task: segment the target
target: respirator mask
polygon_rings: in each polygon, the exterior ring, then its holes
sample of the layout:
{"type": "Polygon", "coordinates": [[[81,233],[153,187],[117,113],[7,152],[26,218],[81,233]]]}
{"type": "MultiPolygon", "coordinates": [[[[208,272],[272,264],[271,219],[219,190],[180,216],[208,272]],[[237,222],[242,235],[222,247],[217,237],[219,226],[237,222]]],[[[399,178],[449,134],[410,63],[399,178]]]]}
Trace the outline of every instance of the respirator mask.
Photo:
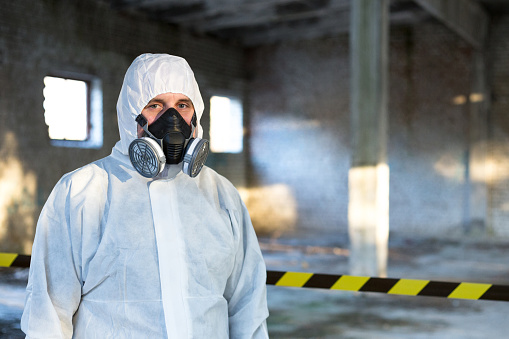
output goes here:
{"type": "Polygon", "coordinates": [[[153,178],[163,171],[166,164],[178,164],[183,161],[182,171],[191,177],[196,177],[200,172],[207,158],[209,151],[209,144],[208,140],[199,138],[193,138],[197,123],[196,112],[193,116],[190,127],[177,110],[173,108],[169,108],[155,121],[149,126],[145,117],[140,113],[135,120],[143,129],[144,133],[142,137],[134,140],[129,147],[129,154],[130,160],[134,168],[143,176],[149,178],[153,178]]]}

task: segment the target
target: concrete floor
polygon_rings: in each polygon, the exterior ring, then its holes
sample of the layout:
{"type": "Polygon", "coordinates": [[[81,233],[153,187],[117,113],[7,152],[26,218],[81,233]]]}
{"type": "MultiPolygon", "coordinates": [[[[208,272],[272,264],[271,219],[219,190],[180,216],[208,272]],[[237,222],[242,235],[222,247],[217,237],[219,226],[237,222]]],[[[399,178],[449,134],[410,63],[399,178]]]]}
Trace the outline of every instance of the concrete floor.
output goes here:
{"type": "MultiPolygon", "coordinates": [[[[268,299],[271,315],[268,321],[271,338],[470,338],[507,338],[509,331],[509,302],[493,301],[475,301],[428,297],[398,296],[375,293],[368,293],[268,286],[268,299]]],[[[458,282],[492,283],[509,285],[509,262],[506,256],[509,252],[509,243],[488,241],[478,242],[466,238],[463,242],[442,240],[394,238],[390,242],[388,277],[458,282]]],[[[268,269],[274,270],[337,274],[348,274],[347,235],[339,236],[327,234],[321,237],[280,238],[271,244],[270,239],[260,239],[268,269]]]]}
{"type": "Polygon", "coordinates": [[[23,309],[26,283],[28,278],[28,269],[11,268],[11,269],[2,268],[0,271],[0,338],[11,339],[26,338],[20,329],[20,320],[23,309]]]}
{"type": "MultiPolygon", "coordinates": [[[[508,336],[509,330],[509,302],[452,300],[443,298],[395,296],[376,293],[363,293],[268,286],[268,298],[270,313],[268,325],[271,338],[463,338],[503,338],[508,336]]],[[[461,282],[477,282],[509,285],[509,262],[505,257],[509,251],[509,242],[499,242],[489,241],[477,242],[470,239],[461,242],[443,240],[398,238],[391,237],[388,277],[461,282]]],[[[277,239],[259,238],[268,270],[293,271],[338,274],[348,274],[347,236],[323,233],[319,237],[298,235],[291,238],[281,237],[277,239]]],[[[1,269],[0,274],[0,338],[12,339],[25,338],[19,328],[19,321],[23,307],[27,270],[21,269],[1,269]]]]}

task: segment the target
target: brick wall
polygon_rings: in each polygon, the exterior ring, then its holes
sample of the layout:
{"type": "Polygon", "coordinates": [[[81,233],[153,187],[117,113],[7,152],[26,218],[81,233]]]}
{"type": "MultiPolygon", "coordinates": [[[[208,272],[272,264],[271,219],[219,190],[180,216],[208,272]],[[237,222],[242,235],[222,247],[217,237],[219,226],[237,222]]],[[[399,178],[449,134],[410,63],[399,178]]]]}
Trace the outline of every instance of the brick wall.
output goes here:
{"type": "MultiPolygon", "coordinates": [[[[156,23],[142,17],[137,18],[112,11],[104,2],[51,0],[39,1],[20,0],[2,3],[0,14],[0,123],[0,248],[4,251],[29,252],[38,214],[55,183],[63,174],[109,154],[119,137],[116,119],[116,103],[125,71],[136,56],[144,52],[177,54],[187,58],[195,73],[207,105],[209,96],[216,90],[234,90],[243,94],[243,50],[235,46],[225,44],[209,38],[190,36],[168,25],[156,23]],[[43,100],[43,76],[56,71],[64,71],[90,74],[99,77],[102,82],[103,92],[104,130],[104,146],[100,149],[59,148],[50,146],[44,119],[43,100]]],[[[243,164],[233,162],[231,166],[222,166],[222,174],[242,179],[243,164]]],[[[204,118],[205,137],[208,137],[208,121],[204,118]]],[[[210,161],[213,165],[215,160],[213,155],[210,161]]]]}
{"type": "Polygon", "coordinates": [[[250,140],[253,171],[251,180],[260,189],[265,189],[270,200],[268,204],[284,199],[291,205],[286,208],[287,219],[276,224],[269,221],[282,209],[281,204],[262,221],[254,220],[257,224],[261,222],[281,232],[303,228],[346,229],[348,201],[347,193],[348,183],[347,175],[350,163],[349,148],[349,77],[348,36],[341,36],[320,40],[267,46],[251,51],[247,60],[250,71],[250,140]],[[274,187],[281,187],[280,192],[280,196],[275,193],[274,187]]]}
{"type": "Polygon", "coordinates": [[[487,165],[489,173],[489,230],[494,234],[509,237],[509,114],[509,30],[509,15],[494,17],[490,28],[489,53],[490,61],[489,76],[492,95],[489,119],[490,123],[490,141],[488,147],[489,152],[487,165]]]}
{"type": "MultiPolygon", "coordinates": [[[[284,223],[283,231],[293,228],[334,229],[347,232],[348,172],[350,162],[349,139],[349,52],[347,35],[324,39],[268,46],[253,50],[249,53],[248,64],[250,71],[251,149],[254,181],[260,187],[284,186],[293,197],[289,200],[296,218],[291,226],[284,223]]],[[[463,227],[468,190],[466,172],[468,141],[468,101],[460,102],[470,93],[472,49],[455,34],[438,22],[432,21],[418,26],[405,28],[391,28],[390,42],[389,165],[391,170],[390,185],[390,227],[393,232],[427,235],[457,234],[463,227]]]]}
{"type": "MultiPolygon", "coordinates": [[[[38,213],[55,183],[63,174],[108,154],[118,138],[115,105],[125,71],[135,56],[145,52],[162,52],[184,56],[195,71],[204,99],[207,113],[210,95],[219,94],[234,95],[244,99],[246,130],[245,151],[241,154],[212,154],[207,164],[226,176],[240,188],[258,230],[278,233],[309,228],[347,231],[348,173],[350,163],[349,52],[347,35],[261,47],[247,50],[206,37],[193,36],[170,26],[115,12],[102,2],[86,1],[69,3],[62,0],[29,1],[21,0],[3,3],[0,13],[0,127],[0,247],[4,251],[29,252],[38,213]],[[43,76],[56,71],[67,71],[95,75],[103,81],[104,145],[101,149],[70,149],[50,146],[43,114],[43,76]]],[[[485,176],[480,180],[470,177],[474,169],[467,166],[473,146],[467,138],[474,127],[468,118],[470,108],[468,98],[472,84],[472,48],[439,22],[432,21],[413,27],[391,28],[390,47],[389,163],[391,169],[390,224],[393,232],[439,236],[464,234],[473,179],[482,187],[488,180],[487,215],[480,222],[482,234],[509,236],[509,160],[507,107],[509,100],[508,17],[495,17],[492,24],[488,52],[490,83],[494,98],[487,119],[490,139],[480,141],[488,152],[479,166],[485,168],[485,176]]],[[[209,117],[206,113],[201,121],[208,138],[209,117]]]]}
{"type": "Polygon", "coordinates": [[[459,232],[463,228],[466,193],[469,184],[466,171],[466,158],[469,145],[468,135],[469,121],[469,104],[468,99],[471,86],[471,69],[472,49],[454,33],[437,22],[433,22],[406,29],[391,31],[389,121],[389,164],[391,172],[390,183],[390,226],[392,231],[439,236],[459,232]]]}

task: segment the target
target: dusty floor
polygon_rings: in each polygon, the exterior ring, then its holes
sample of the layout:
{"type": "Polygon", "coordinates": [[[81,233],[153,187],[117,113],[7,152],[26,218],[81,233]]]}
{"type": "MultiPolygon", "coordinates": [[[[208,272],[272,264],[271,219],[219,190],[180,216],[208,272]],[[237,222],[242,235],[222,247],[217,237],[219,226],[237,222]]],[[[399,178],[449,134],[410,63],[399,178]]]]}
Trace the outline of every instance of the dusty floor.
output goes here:
{"type": "MultiPolygon", "coordinates": [[[[268,298],[271,315],[268,321],[271,338],[504,338],[509,337],[509,302],[453,300],[444,298],[399,296],[371,293],[362,293],[268,286],[268,298]]],[[[390,240],[388,277],[460,282],[477,282],[509,285],[509,242],[504,243],[491,241],[475,242],[470,239],[462,241],[441,241],[430,239],[412,240],[402,238],[390,240]]],[[[336,274],[348,274],[348,256],[346,235],[340,236],[329,234],[321,237],[289,239],[280,238],[271,243],[270,239],[260,239],[269,270],[281,270],[336,274]]]]}
{"type": "MultiPolygon", "coordinates": [[[[271,338],[502,338],[509,336],[509,302],[450,300],[445,298],[396,296],[373,293],[362,293],[268,286],[268,298],[270,313],[268,325],[271,338]]],[[[460,282],[477,282],[509,285],[509,242],[484,241],[479,243],[468,239],[462,242],[425,239],[415,240],[391,238],[388,276],[395,278],[408,278],[460,282]]],[[[260,238],[268,270],[293,271],[338,274],[348,274],[347,236],[323,233],[319,237],[299,236],[295,238],[280,237],[276,239],[260,238]]],[[[22,311],[27,274],[27,269],[2,269],[0,273],[0,338],[25,338],[19,329],[19,321],[22,311]]]]}

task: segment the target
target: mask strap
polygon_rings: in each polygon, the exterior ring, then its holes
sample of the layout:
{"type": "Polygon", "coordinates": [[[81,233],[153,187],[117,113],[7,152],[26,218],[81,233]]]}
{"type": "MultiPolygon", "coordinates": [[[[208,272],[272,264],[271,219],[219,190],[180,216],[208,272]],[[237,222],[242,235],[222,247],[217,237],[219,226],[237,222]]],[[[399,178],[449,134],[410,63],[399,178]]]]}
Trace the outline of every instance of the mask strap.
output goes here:
{"type": "Polygon", "coordinates": [[[196,129],[196,128],[192,123],[191,125],[191,133],[190,138],[195,138],[194,133],[196,129]]]}
{"type": "MultiPolygon", "coordinates": [[[[193,138],[195,137],[194,134],[195,130],[197,130],[197,118],[196,113],[195,111],[191,120],[191,138],[193,138]]],[[[197,137],[199,136],[195,136],[197,137]]]]}
{"type": "Polygon", "coordinates": [[[154,136],[148,129],[148,122],[145,117],[141,114],[139,114],[135,119],[135,120],[142,128],[147,135],[153,139],[155,139],[159,143],[163,142],[162,141],[154,136]]]}

